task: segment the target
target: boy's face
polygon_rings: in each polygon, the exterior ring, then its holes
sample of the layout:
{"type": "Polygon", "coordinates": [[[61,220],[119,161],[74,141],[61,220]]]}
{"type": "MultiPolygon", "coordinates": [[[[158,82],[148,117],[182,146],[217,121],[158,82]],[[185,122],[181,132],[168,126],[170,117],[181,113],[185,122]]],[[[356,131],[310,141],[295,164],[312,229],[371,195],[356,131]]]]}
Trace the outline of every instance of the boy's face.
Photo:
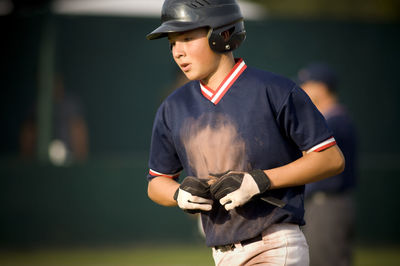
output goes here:
{"type": "Polygon", "coordinates": [[[208,31],[204,28],[197,29],[180,33],[172,33],[168,34],[168,39],[171,45],[173,58],[189,80],[204,80],[209,78],[212,74],[216,72],[220,58],[220,55],[210,49],[207,36],[208,31]]]}

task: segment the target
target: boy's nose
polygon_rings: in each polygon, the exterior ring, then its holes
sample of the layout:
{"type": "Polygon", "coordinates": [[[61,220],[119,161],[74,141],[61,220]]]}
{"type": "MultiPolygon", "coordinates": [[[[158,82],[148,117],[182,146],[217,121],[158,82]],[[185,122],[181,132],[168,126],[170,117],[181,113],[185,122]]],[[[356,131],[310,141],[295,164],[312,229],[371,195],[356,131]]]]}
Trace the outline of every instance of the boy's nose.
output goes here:
{"type": "Polygon", "coordinates": [[[183,46],[180,42],[176,42],[174,46],[172,47],[172,51],[174,58],[178,58],[177,59],[184,55],[184,51],[183,46]]]}

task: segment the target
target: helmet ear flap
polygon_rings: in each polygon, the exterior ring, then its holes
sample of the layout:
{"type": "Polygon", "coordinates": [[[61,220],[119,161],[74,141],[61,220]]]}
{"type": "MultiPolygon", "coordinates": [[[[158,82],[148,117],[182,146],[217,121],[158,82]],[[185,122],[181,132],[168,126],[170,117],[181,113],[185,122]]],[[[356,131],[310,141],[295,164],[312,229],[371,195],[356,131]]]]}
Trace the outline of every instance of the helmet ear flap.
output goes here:
{"type": "Polygon", "coordinates": [[[246,36],[246,32],[244,28],[244,24],[242,20],[238,21],[238,22],[221,27],[217,28],[211,30],[211,33],[209,33],[209,42],[210,48],[216,52],[220,53],[229,52],[239,47],[241,43],[245,40],[246,36]],[[228,32],[229,34],[224,33],[228,32]]]}

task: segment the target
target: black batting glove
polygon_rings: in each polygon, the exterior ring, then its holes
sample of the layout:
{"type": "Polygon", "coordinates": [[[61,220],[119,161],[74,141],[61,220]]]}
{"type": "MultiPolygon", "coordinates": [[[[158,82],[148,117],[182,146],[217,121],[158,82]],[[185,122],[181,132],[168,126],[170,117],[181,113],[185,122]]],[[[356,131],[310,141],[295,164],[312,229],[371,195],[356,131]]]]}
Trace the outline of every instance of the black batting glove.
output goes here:
{"type": "Polygon", "coordinates": [[[187,176],[176,191],[173,198],[177,201],[179,207],[185,211],[189,213],[197,213],[203,211],[210,211],[212,208],[213,201],[211,198],[210,189],[210,185],[206,182],[209,181],[205,179],[201,179],[191,176],[187,176]]]}
{"type": "Polygon", "coordinates": [[[216,180],[216,182],[211,185],[210,188],[211,193],[215,199],[219,200],[220,204],[225,207],[226,210],[231,210],[248,202],[252,197],[256,195],[264,192],[270,188],[270,180],[266,174],[261,169],[258,169],[247,172],[237,172],[233,171],[229,172],[223,176],[216,180]]]}

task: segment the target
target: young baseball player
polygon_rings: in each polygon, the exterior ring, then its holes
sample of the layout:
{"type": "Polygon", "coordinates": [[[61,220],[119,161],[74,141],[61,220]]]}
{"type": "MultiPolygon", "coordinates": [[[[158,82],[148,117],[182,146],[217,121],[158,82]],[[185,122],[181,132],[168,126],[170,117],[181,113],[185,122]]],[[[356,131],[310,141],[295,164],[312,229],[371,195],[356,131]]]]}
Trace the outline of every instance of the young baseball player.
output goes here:
{"type": "Polygon", "coordinates": [[[344,167],[344,159],[324,119],[305,93],[293,82],[281,76],[247,66],[243,59],[235,59],[232,53],[246,37],[243,20],[238,4],[233,0],[165,0],[162,10],[162,24],[146,37],[151,40],[164,37],[168,38],[173,58],[190,81],[172,93],[159,107],[154,122],[149,160],[148,195],[154,202],[167,206],[177,206],[190,213],[200,212],[207,245],[212,248],[215,265],[249,265],[253,264],[296,265],[309,265],[308,246],[299,226],[304,224],[303,194],[304,184],[316,181],[341,172],[344,167]],[[188,176],[179,178],[183,168],[188,176]]]}

